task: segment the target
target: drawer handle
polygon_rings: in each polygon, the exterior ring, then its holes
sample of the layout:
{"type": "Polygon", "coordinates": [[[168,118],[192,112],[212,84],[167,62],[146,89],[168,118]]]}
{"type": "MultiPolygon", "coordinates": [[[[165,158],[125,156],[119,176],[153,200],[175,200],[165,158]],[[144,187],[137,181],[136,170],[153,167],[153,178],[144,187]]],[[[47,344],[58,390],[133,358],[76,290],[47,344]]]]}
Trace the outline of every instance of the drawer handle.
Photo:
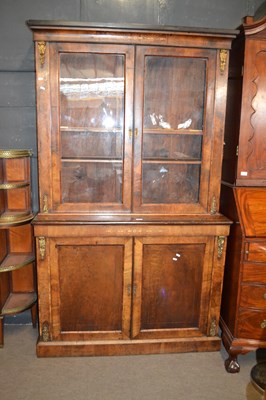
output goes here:
{"type": "Polygon", "coordinates": [[[266,298],[266,294],[265,292],[263,296],[264,298],[265,300],[266,298]]]}
{"type": "Polygon", "coordinates": [[[261,328],[264,329],[266,328],[266,320],[264,320],[261,324],[261,328]]]}

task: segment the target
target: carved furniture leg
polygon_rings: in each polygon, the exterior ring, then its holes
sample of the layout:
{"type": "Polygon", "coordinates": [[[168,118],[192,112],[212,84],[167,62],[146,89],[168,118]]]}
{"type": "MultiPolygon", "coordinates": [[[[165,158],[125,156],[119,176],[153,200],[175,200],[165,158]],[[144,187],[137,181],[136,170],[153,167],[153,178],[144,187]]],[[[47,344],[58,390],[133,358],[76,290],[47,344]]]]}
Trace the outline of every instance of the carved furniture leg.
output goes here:
{"type": "Polygon", "coordinates": [[[225,361],[225,368],[227,372],[232,373],[238,373],[240,370],[240,366],[237,360],[237,357],[238,356],[229,354],[228,360],[227,358],[225,361]]]}

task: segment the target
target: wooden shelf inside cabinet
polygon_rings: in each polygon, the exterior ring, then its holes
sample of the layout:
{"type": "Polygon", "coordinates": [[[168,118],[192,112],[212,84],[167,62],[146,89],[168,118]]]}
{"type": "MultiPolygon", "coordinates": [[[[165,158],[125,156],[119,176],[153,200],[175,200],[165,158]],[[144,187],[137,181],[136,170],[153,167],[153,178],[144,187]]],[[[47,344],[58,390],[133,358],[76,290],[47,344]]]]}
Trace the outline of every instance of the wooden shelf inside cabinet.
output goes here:
{"type": "Polygon", "coordinates": [[[198,135],[202,136],[203,134],[202,130],[194,130],[176,129],[170,129],[148,128],[144,128],[144,134],[155,134],[162,135],[166,134],[171,135],[198,135]]]}
{"type": "Polygon", "coordinates": [[[31,308],[33,326],[36,326],[36,316],[37,298],[35,278],[35,258],[33,242],[33,236],[31,222],[34,216],[32,212],[31,199],[31,185],[30,162],[31,150],[0,150],[0,346],[3,346],[4,341],[3,328],[4,316],[19,313],[31,308]]]}
{"type": "Polygon", "coordinates": [[[78,126],[61,126],[60,129],[61,132],[74,132],[93,133],[104,133],[102,134],[111,133],[122,133],[122,129],[120,128],[113,128],[109,129],[100,127],[78,126]]]}

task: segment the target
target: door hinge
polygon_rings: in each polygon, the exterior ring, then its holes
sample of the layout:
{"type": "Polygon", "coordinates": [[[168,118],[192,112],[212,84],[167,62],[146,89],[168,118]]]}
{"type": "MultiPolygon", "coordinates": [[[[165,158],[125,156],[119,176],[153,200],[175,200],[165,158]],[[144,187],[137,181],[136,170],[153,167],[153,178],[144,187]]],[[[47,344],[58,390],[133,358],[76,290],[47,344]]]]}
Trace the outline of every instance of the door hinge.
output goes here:
{"type": "Polygon", "coordinates": [[[128,284],[127,286],[127,290],[128,296],[132,296],[131,295],[132,292],[134,297],[136,296],[137,286],[136,284],[130,285],[132,284],[128,284]]]}

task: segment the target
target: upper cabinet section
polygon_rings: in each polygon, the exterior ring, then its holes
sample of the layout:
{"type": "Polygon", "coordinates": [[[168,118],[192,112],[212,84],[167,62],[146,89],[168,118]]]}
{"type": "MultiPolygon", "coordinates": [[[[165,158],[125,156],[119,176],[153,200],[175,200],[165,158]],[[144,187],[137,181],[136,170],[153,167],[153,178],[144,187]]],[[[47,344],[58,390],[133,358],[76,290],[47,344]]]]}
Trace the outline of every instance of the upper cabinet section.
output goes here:
{"type": "Polygon", "coordinates": [[[139,27],[129,28],[89,26],[82,23],[57,23],[41,21],[29,21],[29,25],[33,31],[36,44],[36,74],[40,186],[40,208],[42,214],[74,213],[193,214],[215,214],[219,208],[220,183],[225,106],[227,90],[227,74],[230,45],[236,31],[189,30],[169,28],[163,30],[139,27]]]}
{"type": "Polygon", "coordinates": [[[241,33],[233,43],[230,66],[229,79],[229,93],[227,111],[225,135],[225,152],[223,170],[223,180],[239,186],[266,186],[266,151],[265,128],[266,121],[265,104],[266,72],[266,18],[255,22],[252,17],[247,17],[242,27],[241,33]]]}

